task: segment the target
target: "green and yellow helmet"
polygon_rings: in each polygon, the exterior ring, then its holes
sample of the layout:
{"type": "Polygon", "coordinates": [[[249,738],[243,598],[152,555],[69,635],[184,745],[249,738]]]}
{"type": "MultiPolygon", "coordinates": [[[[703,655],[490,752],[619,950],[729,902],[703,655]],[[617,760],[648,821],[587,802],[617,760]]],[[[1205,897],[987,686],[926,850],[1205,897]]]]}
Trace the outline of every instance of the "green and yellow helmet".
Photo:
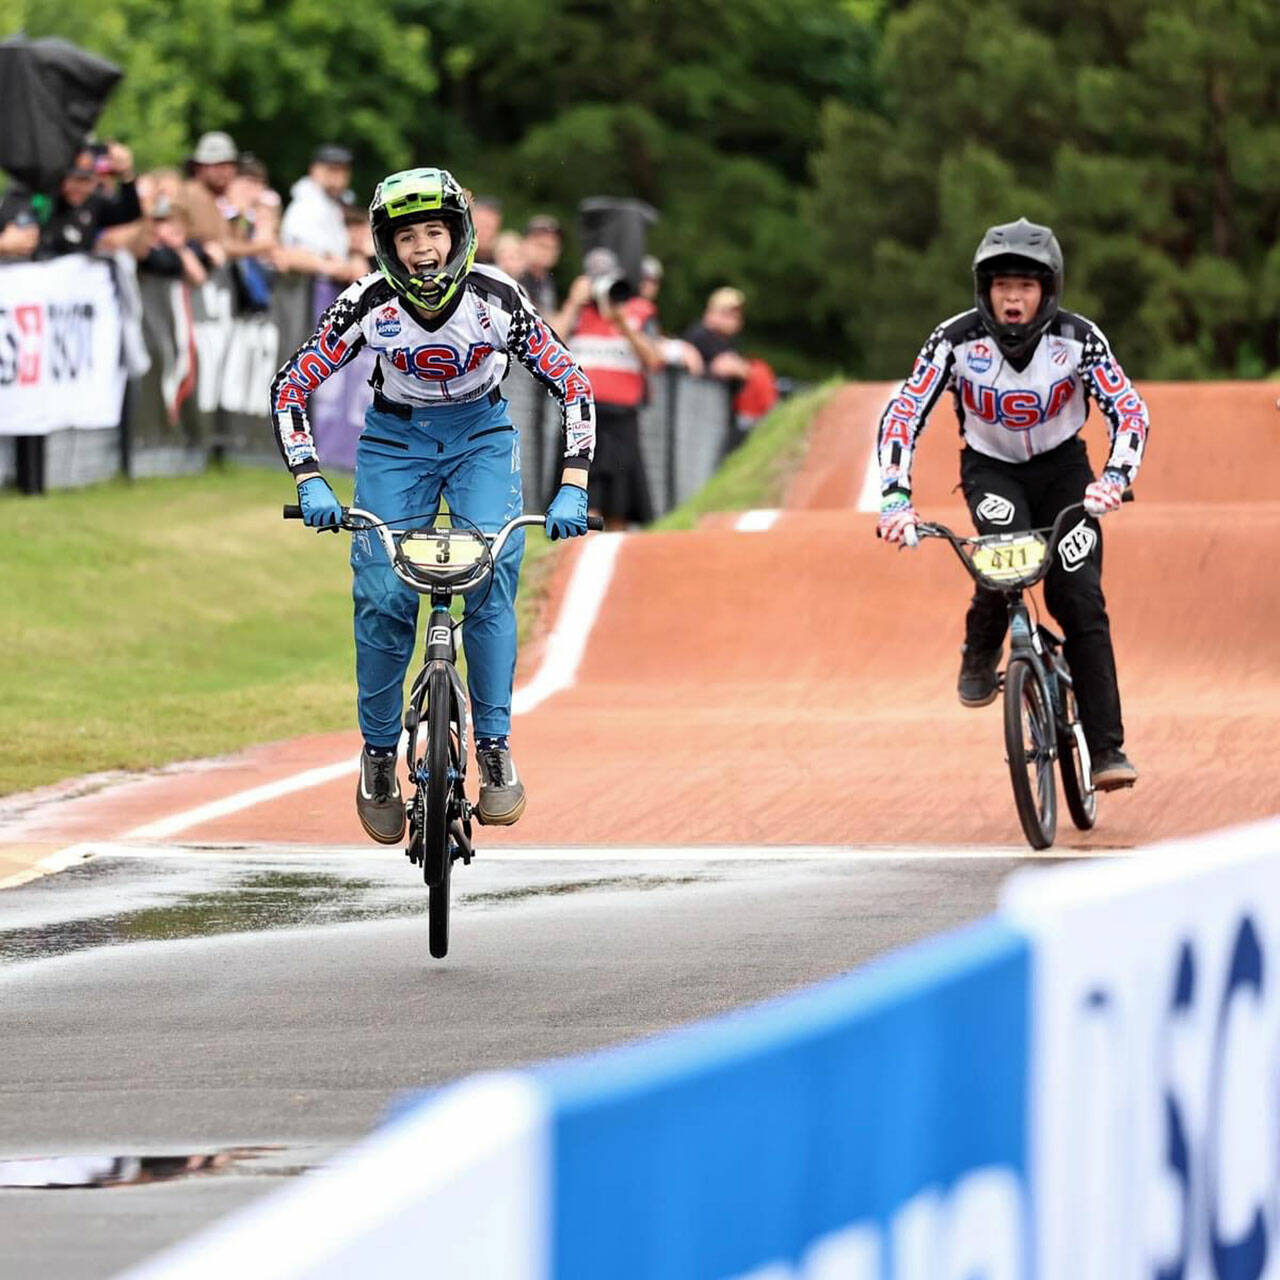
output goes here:
{"type": "Polygon", "coordinates": [[[395,173],[379,182],[370,206],[370,220],[378,266],[395,291],[413,305],[431,313],[446,307],[473,265],[476,247],[476,238],[467,193],[446,169],[418,168],[395,173]],[[452,241],[450,255],[442,270],[414,275],[400,262],[393,243],[395,230],[408,224],[432,220],[442,220],[449,229],[452,241]]]}

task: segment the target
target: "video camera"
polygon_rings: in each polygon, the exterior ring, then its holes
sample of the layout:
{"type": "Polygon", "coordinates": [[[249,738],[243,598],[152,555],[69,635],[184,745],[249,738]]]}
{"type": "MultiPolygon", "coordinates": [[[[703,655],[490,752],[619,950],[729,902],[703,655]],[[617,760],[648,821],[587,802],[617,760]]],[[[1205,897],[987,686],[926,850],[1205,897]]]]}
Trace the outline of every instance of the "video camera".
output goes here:
{"type": "Polygon", "coordinates": [[[658,212],[640,200],[593,197],[579,203],[579,238],[583,252],[584,273],[591,279],[593,300],[597,306],[616,305],[636,295],[640,287],[642,262],[647,252],[647,229],[658,219],[658,212]]]}

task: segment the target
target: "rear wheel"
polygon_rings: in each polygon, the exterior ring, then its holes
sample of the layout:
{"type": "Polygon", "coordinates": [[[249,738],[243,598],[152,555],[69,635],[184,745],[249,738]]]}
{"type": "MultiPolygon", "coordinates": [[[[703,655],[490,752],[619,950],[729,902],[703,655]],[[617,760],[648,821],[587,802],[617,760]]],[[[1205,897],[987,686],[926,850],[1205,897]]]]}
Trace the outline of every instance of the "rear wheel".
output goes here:
{"type": "Polygon", "coordinates": [[[1018,815],[1027,840],[1034,849],[1048,848],[1053,842],[1056,832],[1056,791],[1053,768],[1053,748],[1056,736],[1054,719],[1034,670],[1026,660],[1015,659],[1009,663],[1005,679],[1004,700],[1004,722],[1007,757],[1018,815]]]}
{"type": "Polygon", "coordinates": [[[1064,799],[1073,823],[1080,830],[1091,830],[1095,824],[1097,813],[1097,799],[1087,765],[1087,748],[1084,743],[1073,691],[1071,687],[1062,682],[1064,716],[1059,725],[1058,738],[1059,768],[1064,799]]]}

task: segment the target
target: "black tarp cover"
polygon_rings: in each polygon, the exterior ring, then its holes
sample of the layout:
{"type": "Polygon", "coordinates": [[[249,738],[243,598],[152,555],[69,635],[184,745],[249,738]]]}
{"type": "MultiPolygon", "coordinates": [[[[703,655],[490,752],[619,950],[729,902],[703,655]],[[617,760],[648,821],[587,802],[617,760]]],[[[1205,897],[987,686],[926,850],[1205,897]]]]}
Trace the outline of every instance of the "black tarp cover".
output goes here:
{"type": "Polygon", "coordinates": [[[105,101],[123,74],[119,67],[60,38],[29,39],[21,33],[0,42],[0,166],[31,191],[53,192],[94,126],[105,101]]]}

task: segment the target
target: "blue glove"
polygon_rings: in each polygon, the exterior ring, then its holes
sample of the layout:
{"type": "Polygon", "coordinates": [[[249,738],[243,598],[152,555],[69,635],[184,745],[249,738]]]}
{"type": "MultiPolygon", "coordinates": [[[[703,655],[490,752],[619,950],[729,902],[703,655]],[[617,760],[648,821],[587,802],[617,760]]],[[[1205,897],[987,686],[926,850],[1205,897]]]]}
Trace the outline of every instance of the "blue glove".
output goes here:
{"type": "Polygon", "coordinates": [[[342,517],[341,505],[327,481],[322,476],[312,476],[300,482],[298,486],[299,503],[305,524],[310,528],[338,530],[342,517]]]}
{"type": "Polygon", "coordinates": [[[587,532],[588,495],[586,489],[574,484],[563,483],[547,509],[545,527],[548,537],[553,540],[563,537],[581,536],[587,532]]]}

